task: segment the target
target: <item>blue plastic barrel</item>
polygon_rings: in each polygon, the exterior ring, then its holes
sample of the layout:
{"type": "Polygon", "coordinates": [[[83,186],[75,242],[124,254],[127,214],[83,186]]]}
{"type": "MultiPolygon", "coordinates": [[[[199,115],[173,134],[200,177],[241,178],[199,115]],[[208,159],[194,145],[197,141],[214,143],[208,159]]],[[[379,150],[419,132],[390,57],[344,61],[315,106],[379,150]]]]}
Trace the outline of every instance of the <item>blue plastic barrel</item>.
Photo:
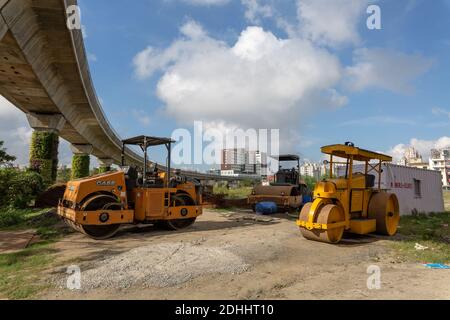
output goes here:
{"type": "Polygon", "coordinates": [[[274,214],[278,212],[278,208],[276,203],[274,202],[260,202],[256,204],[256,206],[255,210],[257,214],[267,215],[274,214]]]}
{"type": "Polygon", "coordinates": [[[309,195],[304,195],[303,198],[303,202],[302,200],[303,204],[305,204],[311,202],[312,202],[312,197],[309,195]]]}

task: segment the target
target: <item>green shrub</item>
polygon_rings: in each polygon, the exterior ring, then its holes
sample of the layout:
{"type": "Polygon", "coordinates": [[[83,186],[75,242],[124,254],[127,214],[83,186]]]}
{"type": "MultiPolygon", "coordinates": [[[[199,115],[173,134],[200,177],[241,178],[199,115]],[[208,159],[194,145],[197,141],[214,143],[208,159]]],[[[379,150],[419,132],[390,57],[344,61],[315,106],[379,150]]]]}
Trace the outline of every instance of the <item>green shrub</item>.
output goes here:
{"type": "Polygon", "coordinates": [[[20,172],[13,180],[11,187],[10,199],[10,203],[13,207],[18,208],[26,208],[30,202],[30,201],[34,200],[37,195],[45,190],[45,185],[42,176],[35,172],[29,171],[20,172]]]}
{"type": "Polygon", "coordinates": [[[58,168],[57,179],[57,183],[65,183],[71,180],[71,169],[65,166],[59,169],[58,168]]]}
{"type": "Polygon", "coordinates": [[[255,183],[253,180],[249,179],[245,179],[239,182],[239,186],[243,188],[248,187],[252,187],[256,184],[255,183]]]}
{"type": "Polygon", "coordinates": [[[23,223],[25,220],[23,213],[19,210],[14,209],[10,208],[6,208],[8,209],[0,209],[0,228],[5,228],[17,225],[23,223]]]}
{"type": "Polygon", "coordinates": [[[72,159],[72,180],[83,178],[89,176],[90,172],[90,156],[88,155],[79,155],[75,154],[72,159]]]}
{"type": "Polygon", "coordinates": [[[17,175],[17,170],[12,168],[1,168],[0,171],[0,207],[4,207],[8,205],[9,205],[9,203],[10,187],[14,177],[17,175]]]}
{"type": "Polygon", "coordinates": [[[6,168],[0,170],[0,207],[26,208],[35,197],[45,189],[43,178],[37,173],[33,171],[24,171],[16,169],[6,168]]]}
{"type": "Polygon", "coordinates": [[[32,137],[30,148],[30,168],[35,171],[41,174],[46,184],[52,184],[56,179],[57,174],[58,154],[59,138],[56,133],[44,131],[34,131],[32,137]]]}
{"type": "Polygon", "coordinates": [[[102,167],[102,166],[98,168],[98,173],[103,174],[101,173],[106,173],[112,170],[111,169],[110,167],[102,167]]]}
{"type": "Polygon", "coordinates": [[[302,178],[306,184],[308,186],[309,190],[313,191],[315,187],[316,183],[317,185],[317,181],[314,177],[308,176],[303,176],[302,178]]]}

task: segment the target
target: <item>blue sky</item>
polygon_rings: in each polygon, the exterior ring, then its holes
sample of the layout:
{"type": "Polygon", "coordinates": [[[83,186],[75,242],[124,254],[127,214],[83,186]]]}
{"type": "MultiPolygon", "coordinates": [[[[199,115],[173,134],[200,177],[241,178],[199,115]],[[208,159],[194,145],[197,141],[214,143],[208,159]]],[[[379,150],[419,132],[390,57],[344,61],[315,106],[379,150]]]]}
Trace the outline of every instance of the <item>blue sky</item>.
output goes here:
{"type": "Polygon", "coordinates": [[[305,158],[320,161],[320,146],[351,141],[363,147],[399,156],[409,143],[426,155],[431,147],[443,147],[450,143],[450,0],[384,0],[374,1],[335,0],[134,0],[127,3],[103,0],[79,0],[85,32],[85,45],[96,90],[107,116],[118,133],[123,137],[141,134],[169,136],[175,128],[192,128],[193,120],[203,120],[211,126],[253,128],[280,128],[282,139],[282,151],[299,153],[305,158]],[[367,6],[375,3],[381,8],[382,30],[369,30],[366,26],[367,6]]]}

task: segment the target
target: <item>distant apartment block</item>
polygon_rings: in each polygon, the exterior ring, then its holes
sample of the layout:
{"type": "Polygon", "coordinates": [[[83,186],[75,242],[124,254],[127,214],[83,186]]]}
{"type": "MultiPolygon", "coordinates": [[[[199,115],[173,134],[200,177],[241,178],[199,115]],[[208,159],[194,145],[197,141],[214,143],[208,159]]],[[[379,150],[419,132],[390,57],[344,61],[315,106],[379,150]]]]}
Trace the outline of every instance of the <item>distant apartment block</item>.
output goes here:
{"type": "Polygon", "coordinates": [[[226,149],[222,150],[221,174],[226,176],[232,175],[245,174],[262,176],[266,174],[267,162],[267,154],[257,151],[249,151],[245,149],[241,148],[242,149],[226,149]]]}
{"type": "Polygon", "coordinates": [[[300,167],[300,175],[304,177],[312,177],[317,179],[317,177],[320,177],[320,167],[318,164],[314,163],[306,162],[308,163],[303,163],[300,167]]]}
{"type": "Polygon", "coordinates": [[[429,165],[430,164],[424,161],[422,156],[413,146],[407,148],[403,157],[399,162],[398,164],[400,165],[418,168],[421,169],[428,169],[429,165]]]}
{"type": "Polygon", "coordinates": [[[437,150],[435,149],[431,150],[431,156],[429,160],[429,168],[432,170],[440,171],[442,176],[442,183],[444,189],[450,190],[450,148],[444,148],[446,149],[437,150]]]}
{"type": "MultiPolygon", "coordinates": [[[[303,177],[311,177],[315,179],[315,180],[319,180],[326,175],[329,174],[328,170],[329,166],[322,163],[318,163],[304,162],[300,167],[300,175],[303,177]]],[[[333,170],[335,174],[337,171],[338,165],[334,164],[336,165],[333,165],[333,170]]]]}

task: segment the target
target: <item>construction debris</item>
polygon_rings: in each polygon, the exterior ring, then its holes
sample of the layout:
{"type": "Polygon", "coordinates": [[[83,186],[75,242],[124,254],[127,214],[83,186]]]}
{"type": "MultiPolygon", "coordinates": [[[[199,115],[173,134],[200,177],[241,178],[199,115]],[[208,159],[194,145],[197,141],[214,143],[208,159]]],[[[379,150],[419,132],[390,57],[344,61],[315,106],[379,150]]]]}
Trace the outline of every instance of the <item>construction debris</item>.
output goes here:
{"type": "Polygon", "coordinates": [[[415,244],[415,249],[421,251],[423,251],[429,249],[428,247],[421,245],[418,243],[415,244]]]}

